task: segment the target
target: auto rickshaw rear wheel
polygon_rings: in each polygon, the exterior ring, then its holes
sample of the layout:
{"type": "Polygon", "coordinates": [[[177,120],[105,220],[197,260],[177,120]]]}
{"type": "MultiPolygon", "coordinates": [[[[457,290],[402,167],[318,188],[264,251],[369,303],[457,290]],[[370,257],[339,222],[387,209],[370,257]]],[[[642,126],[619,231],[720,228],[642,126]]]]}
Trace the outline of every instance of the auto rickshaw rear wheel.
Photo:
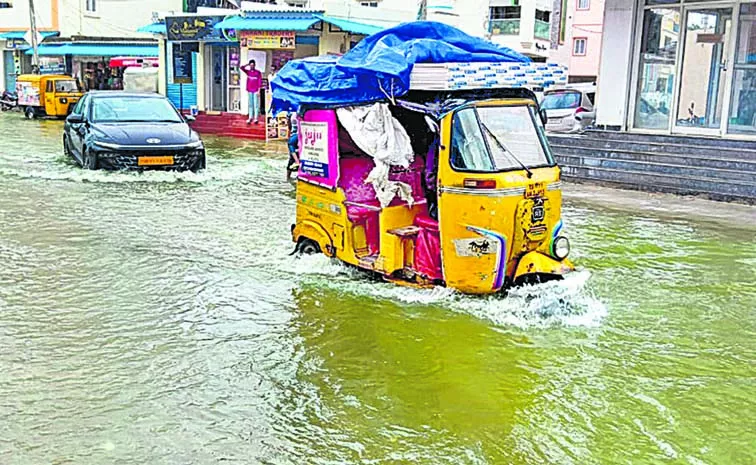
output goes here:
{"type": "Polygon", "coordinates": [[[301,239],[301,241],[298,248],[300,255],[313,255],[321,253],[320,247],[318,243],[308,238],[301,239]]]}
{"type": "Polygon", "coordinates": [[[25,110],[25,117],[28,119],[35,119],[36,117],[36,112],[34,108],[30,106],[27,106],[25,110]]]}

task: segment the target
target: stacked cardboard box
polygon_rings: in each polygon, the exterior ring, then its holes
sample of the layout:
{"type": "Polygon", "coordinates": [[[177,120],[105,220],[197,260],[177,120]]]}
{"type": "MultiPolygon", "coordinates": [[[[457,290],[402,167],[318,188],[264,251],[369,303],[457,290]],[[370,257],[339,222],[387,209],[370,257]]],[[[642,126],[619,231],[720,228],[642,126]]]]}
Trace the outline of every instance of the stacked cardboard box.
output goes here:
{"type": "Polygon", "coordinates": [[[442,64],[416,64],[411,75],[411,89],[422,90],[446,90],[512,87],[542,88],[546,90],[554,86],[565,85],[568,81],[567,69],[556,64],[536,63],[444,63],[442,64]]]}

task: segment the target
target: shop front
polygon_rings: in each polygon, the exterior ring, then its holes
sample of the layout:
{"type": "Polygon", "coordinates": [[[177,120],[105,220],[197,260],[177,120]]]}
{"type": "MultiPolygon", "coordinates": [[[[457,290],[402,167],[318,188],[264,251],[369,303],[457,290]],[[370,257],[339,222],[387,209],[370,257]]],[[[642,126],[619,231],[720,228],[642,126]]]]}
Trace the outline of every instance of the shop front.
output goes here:
{"type": "Polygon", "coordinates": [[[608,0],[605,27],[608,33],[604,44],[598,94],[598,125],[617,126],[632,132],[639,132],[694,136],[756,139],[756,1],[644,0],[631,4],[622,0],[608,0]],[[623,107],[616,104],[623,95],[626,99],[623,107]],[[625,49],[629,53],[630,61],[619,52],[625,49]]]}
{"type": "MultiPolygon", "coordinates": [[[[93,90],[122,90],[123,84],[124,60],[129,59],[137,61],[145,59],[156,58],[158,54],[158,46],[152,43],[79,42],[68,41],[41,44],[38,48],[40,60],[40,68],[42,73],[67,74],[77,79],[82,89],[86,91],[93,90]],[[119,57],[121,60],[113,61],[113,57],[119,57]]],[[[25,52],[28,57],[33,53],[30,49],[25,52]]]]}
{"type": "MultiPolygon", "coordinates": [[[[0,69],[2,72],[0,75],[0,93],[4,90],[11,90],[15,89],[16,77],[21,74],[32,73],[32,60],[30,55],[26,55],[25,51],[29,50],[30,45],[27,41],[28,32],[23,31],[0,32],[0,48],[2,55],[0,62],[0,69]]],[[[42,40],[58,35],[58,32],[53,32],[48,31],[40,33],[42,40]]]]}

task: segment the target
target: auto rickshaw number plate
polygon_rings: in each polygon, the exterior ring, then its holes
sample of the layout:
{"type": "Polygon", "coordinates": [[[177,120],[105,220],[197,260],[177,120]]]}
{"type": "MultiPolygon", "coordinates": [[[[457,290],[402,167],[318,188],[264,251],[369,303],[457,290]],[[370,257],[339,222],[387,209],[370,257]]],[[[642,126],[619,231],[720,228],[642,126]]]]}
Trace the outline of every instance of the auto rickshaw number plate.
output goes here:
{"type": "Polygon", "coordinates": [[[138,157],[138,166],[163,165],[174,165],[174,156],[148,156],[146,157],[138,157]]]}
{"type": "Polygon", "coordinates": [[[542,182],[538,182],[536,183],[532,183],[527,185],[525,194],[525,198],[531,199],[533,198],[544,197],[546,192],[545,184],[542,182]]]}

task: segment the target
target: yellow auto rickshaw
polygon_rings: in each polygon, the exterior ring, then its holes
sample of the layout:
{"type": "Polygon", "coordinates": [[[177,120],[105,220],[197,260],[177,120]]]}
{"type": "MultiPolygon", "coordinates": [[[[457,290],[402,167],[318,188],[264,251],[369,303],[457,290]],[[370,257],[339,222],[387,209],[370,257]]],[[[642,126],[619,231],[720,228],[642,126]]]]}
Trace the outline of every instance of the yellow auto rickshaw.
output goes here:
{"type": "Polygon", "coordinates": [[[560,171],[551,152],[544,131],[545,112],[540,112],[534,93],[523,88],[433,92],[411,91],[395,104],[390,101],[336,109],[309,104],[300,108],[299,127],[300,166],[297,183],[296,223],[291,230],[299,253],[323,253],[359,268],[373,272],[391,281],[414,286],[444,285],[471,294],[494,294],[512,286],[562,278],[574,269],[568,258],[570,243],[563,231],[560,171]]]}
{"type": "Polygon", "coordinates": [[[18,76],[16,86],[18,98],[18,104],[23,110],[26,118],[31,119],[38,117],[46,116],[63,118],[67,116],[83,95],[79,88],[77,81],[72,77],[64,75],[45,75],[29,74],[18,76]]]}

